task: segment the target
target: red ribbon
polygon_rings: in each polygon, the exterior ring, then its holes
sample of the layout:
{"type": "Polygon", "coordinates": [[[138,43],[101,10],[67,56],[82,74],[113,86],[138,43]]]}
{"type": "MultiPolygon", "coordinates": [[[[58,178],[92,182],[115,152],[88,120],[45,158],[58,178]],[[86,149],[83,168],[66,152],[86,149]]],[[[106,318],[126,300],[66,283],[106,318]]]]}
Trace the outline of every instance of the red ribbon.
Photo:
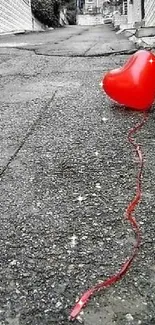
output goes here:
{"type": "Polygon", "coordinates": [[[70,314],[70,320],[75,320],[81,311],[84,306],[85,306],[92,295],[110,286],[120,280],[126,274],[138,252],[141,242],[141,233],[139,225],[133,215],[134,212],[136,207],[139,203],[141,199],[142,193],[142,180],[143,162],[143,158],[140,146],[137,144],[132,136],[138,131],[140,130],[147,120],[148,114],[144,113],[142,121],[137,124],[136,126],[129,130],[128,137],[128,139],[132,146],[133,146],[138,157],[139,165],[139,169],[137,174],[137,178],[136,193],[134,197],[130,202],[128,206],[125,214],[125,218],[129,221],[135,234],[136,238],[136,242],[133,248],[133,250],[130,257],[126,259],[126,260],[122,265],[119,271],[104,281],[94,286],[86,291],[78,301],[73,308],[70,314]]]}

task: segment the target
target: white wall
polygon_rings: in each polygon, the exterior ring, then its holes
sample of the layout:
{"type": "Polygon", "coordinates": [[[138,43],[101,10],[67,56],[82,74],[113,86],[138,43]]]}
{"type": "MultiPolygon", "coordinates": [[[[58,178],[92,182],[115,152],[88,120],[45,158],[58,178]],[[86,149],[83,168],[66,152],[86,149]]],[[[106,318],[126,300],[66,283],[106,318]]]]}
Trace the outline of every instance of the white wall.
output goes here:
{"type": "Polygon", "coordinates": [[[33,26],[34,26],[34,30],[42,30],[42,25],[35,20],[35,23],[34,20],[32,22],[32,17],[30,0],[0,0],[0,33],[14,31],[33,30],[33,26]]]}
{"type": "Polygon", "coordinates": [[[67,10],[68,9],[64,8],[60,11],[60,15],[59,22],[61,25],[61,26],[68,25],[68,21],[66,17],[66,14],[67,10]]]}
{"type": "Polygon", "coordinates": [[[88,14],[84,15],[77,15],[77,25],[97,25],[104,24],[104,20],[102,15],[98,14],[99,15],[91,15],[88,14]]]}

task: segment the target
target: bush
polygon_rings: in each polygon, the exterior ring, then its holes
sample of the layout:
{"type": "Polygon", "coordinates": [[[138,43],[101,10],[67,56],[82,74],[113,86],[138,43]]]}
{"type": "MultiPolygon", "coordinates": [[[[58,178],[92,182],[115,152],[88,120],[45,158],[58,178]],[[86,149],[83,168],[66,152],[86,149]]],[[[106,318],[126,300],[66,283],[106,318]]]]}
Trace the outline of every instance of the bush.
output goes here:
{"type": "Polygon", "coordinates": [[[76,11],[74,10],[67,10],[66,17],[68,21],[69,25],[76,25],[76,11]]]}
{"type": "Polygon", "coordinates": [[[66,17],[70,25],[72,25],[76,24],[76,1],[74,0],[31,0],[31,3],[32,11],[35,17],[42,23],[48,26],[49,27],[58,27],[60,26],[59,22],[59,18],[61,7],[61,6],[66,8],[67,10],[66,17]]]}
{"type": "Polygon", "coordinates": [[[59,25],[59,20],[60,6],[60,2],[56,0],[31,0],[31,3],[32,11],[35,17],[42,23],[48,26],[49,27],[58,27],[59,25]]]}
{"type": "Polygon", "coordinates": [[[75,25],[76,23],[76,12],[77,14],[76,4],[75,0],[63,0],[63,3],[66,9],[67,9],[66,16],[67,19],[69,24],[71,25],[75,25]]]}

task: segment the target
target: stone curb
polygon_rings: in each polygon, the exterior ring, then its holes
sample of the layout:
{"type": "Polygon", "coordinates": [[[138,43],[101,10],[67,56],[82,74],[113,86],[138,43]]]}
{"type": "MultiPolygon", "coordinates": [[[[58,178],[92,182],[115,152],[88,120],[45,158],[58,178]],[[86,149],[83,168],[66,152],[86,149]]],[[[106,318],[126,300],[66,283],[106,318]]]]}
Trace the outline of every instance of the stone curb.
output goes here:
{"type": "Polygon", "coordinates": [[[0,37],[12,36],[16,35],[14,36],[18,35],[34,33],[40,33],[44,32],[43,33],[46,31],[46,32],[51,30],[55,28],[47,28],[47,30],[25,30],[16,31],[0,33],[0,37]]]}
{"type": "Polygon", "coordinates": [[[0,36],[4,36],[13,35],[24,34],[27,32],[24,30],[18,30],[20,31],[16,31],[4,32],[0,33],[0,36]]]}
{"type": "Polygon", "coordinates": [[[143,49],[141,48],[151,49],[155,48],[155,36],[147,37],[139,37],[135,36],[137,35],[137,30],[133,28],[129,29],[120,30],[116,33],[121,33],[125,35],[128,39],[136,45],[137,49],[143,49]]]}
{"type": "Polygon", "coordinates": [[[151,40],[150,37],[137,38],[134,34],[133,36],[129,37],[129,40],[133,42],[137,47],[138,48],[143,48],[150,49],[155,48],[155,37],[151,37],[151,40]]]}

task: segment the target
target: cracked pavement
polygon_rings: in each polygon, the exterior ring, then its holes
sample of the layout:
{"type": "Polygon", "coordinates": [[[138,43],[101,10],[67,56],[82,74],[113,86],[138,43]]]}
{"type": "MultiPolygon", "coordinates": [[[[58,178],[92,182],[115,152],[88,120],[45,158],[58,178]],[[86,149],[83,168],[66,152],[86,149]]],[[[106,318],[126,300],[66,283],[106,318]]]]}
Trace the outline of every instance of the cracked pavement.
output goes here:
{"type": "MultiPolygon", "coordinates": [[[[91,27],[71,26],[42,33],[0,37],[1,143],[0,168],[1,172],[0,237],[1,260],[0,265],[0,325],[69,325],[69,312],[75,301],[87,288],[117,271],[125,259],[130,253],[135,239],[129,224],[122,218],[128,203],[134,195],[137,169],[132,149],[127,141],[128,130],[143,117],[140,113],[128,111],[115,106],[101,90],[99,84],[103,75],[107,70],[121,66],[135,49],[132,43],[112,31],[107,25],[91,27]]],[[[143,199],[136,212],[136,217],[141,226],[143,239],[139,254],[128,274],[120,282],[92,298],[81,316],[74,324],[94,325],[155,325],[155,255],[154,217],[155,205],[154,197],[155,187],[154,181],[155,169],[154,157],[155,137],[154,121],[155,114],[152,109],[146,126],[135,136],[142,147],[145,159],[145,167],[143,177],[143,199]]]]}
{"type": "Polygon", "coordinates": [[[4,47],[6,46],[10,47],[23,48],[29,51],[33,50],[37,55],[52,56],[80,57],[86,56],[90,57],[97,56],[104,56],[115,53],[133,53],[135,50],[134,44],[123,37],[124,36],[118,35],[116,37],[115,33],[110,32],[108,27],[105,24],[104,29],[104,36],[103,34],[103,30],[100,26],[96,27],[78,26],[68,26],[67,28],[63,28],[44,33],[31,33],[23,37],[23,35],[11,36],[6,37],[0,42],[0,47],[4,47]]]}

